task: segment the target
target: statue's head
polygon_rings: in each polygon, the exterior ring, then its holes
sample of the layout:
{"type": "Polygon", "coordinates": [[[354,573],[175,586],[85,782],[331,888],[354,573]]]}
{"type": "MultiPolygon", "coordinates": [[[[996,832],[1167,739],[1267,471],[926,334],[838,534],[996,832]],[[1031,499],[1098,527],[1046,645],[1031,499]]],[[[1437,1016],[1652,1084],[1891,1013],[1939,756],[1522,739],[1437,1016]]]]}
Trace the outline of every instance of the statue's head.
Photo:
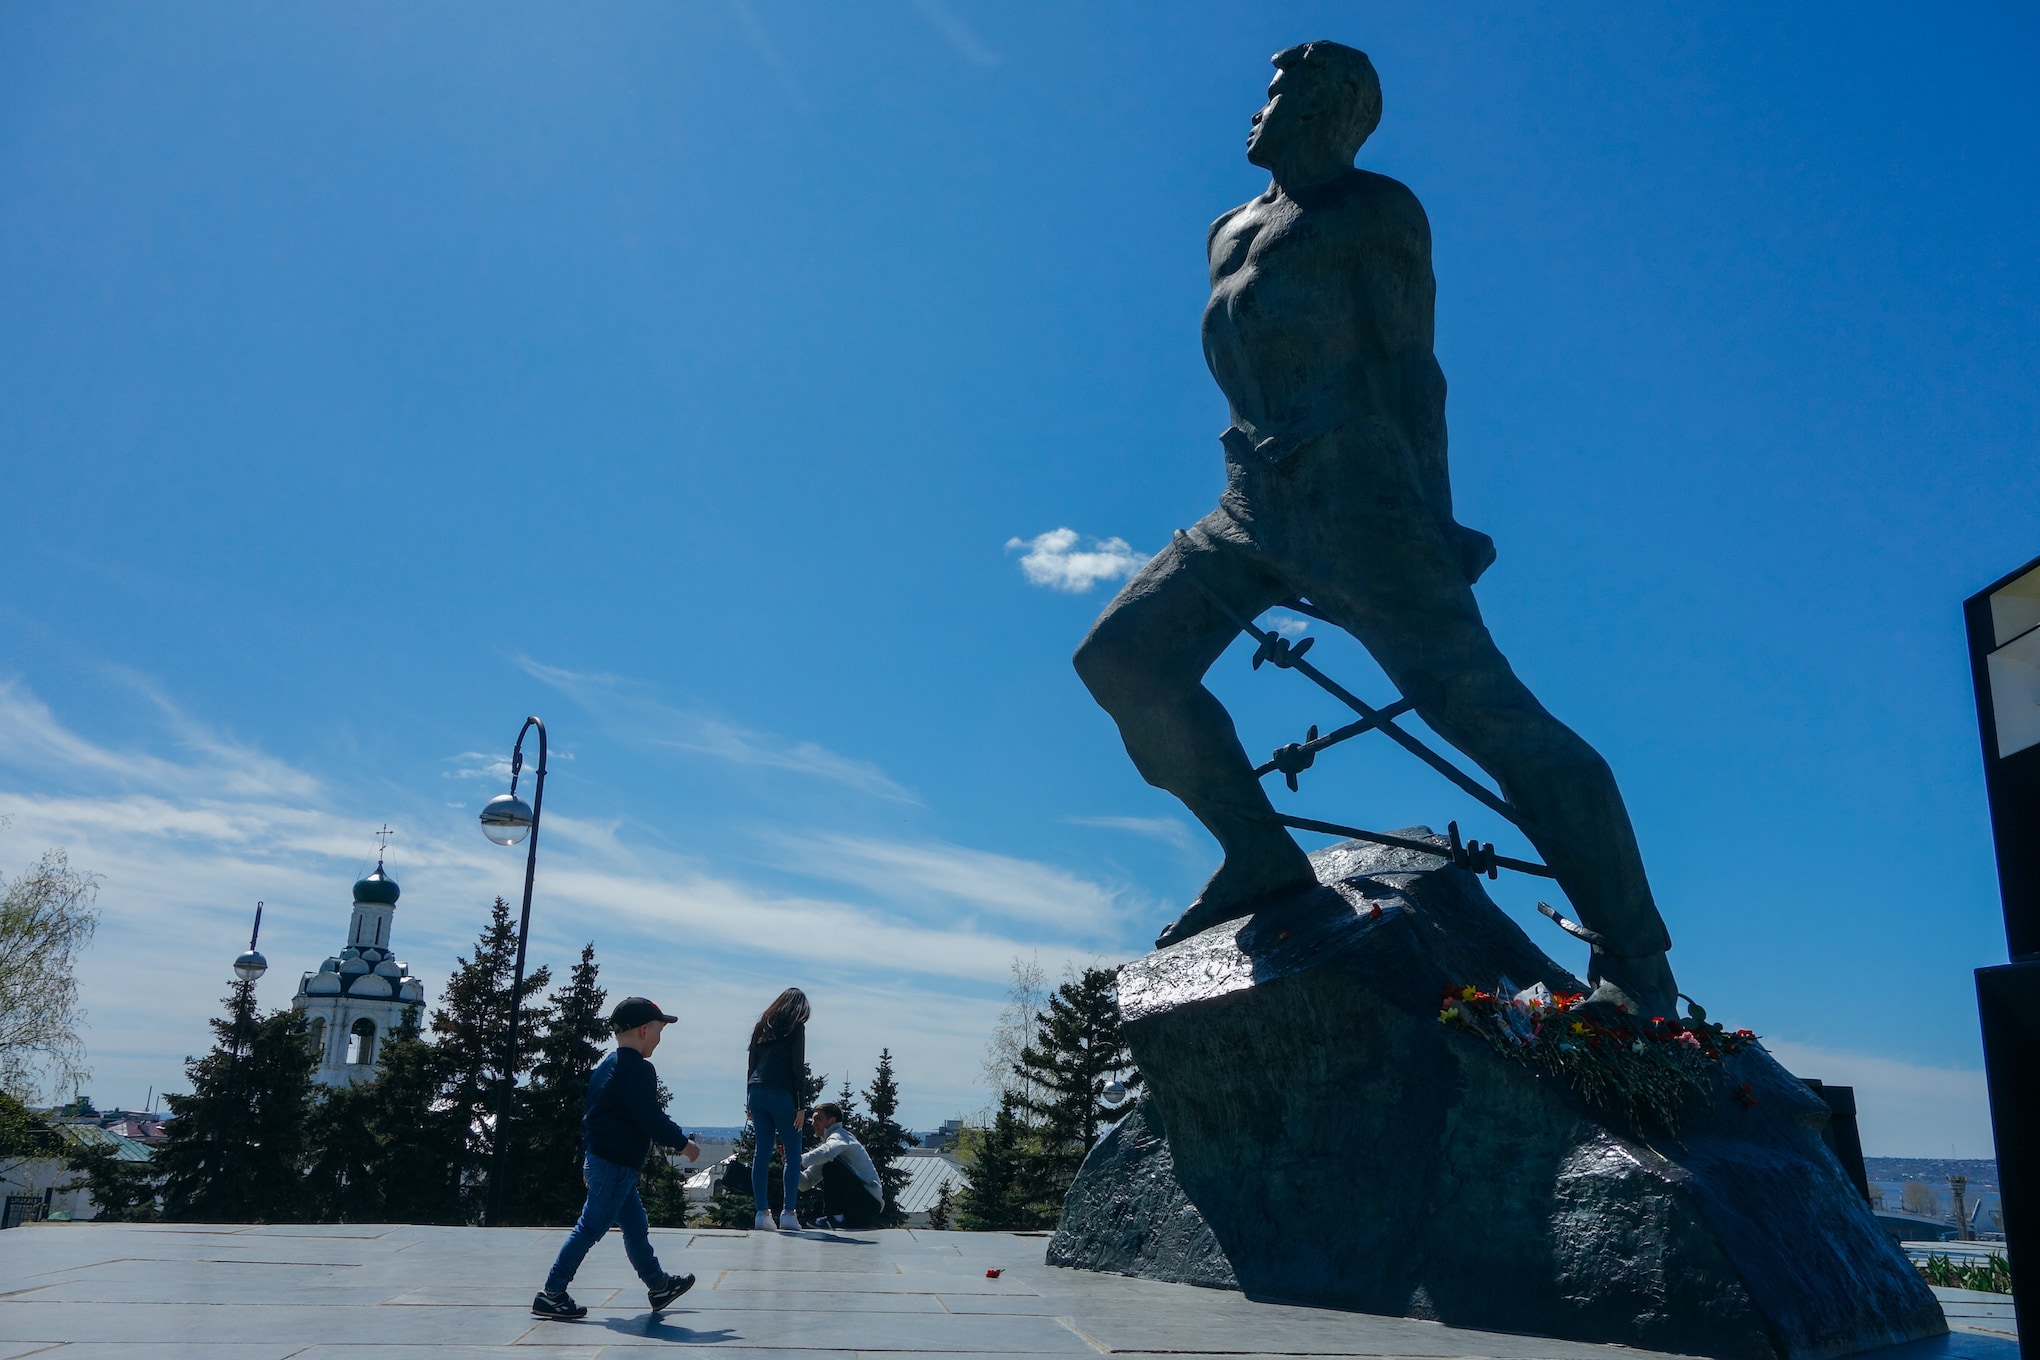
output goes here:
{"type": "Polygon", "coordinates": [[[1271,58],[1277,72],[1269,87],[1269,102],[1254,117],[1247,150],[1249,162],[1274,171],[1293,160],[1321,161],[1329,155],[1347,166],[1378,124],[1383,101],[1377,73],[1365,53],[1332,41],[1316,41],[1286,49],[1271,58]]]}

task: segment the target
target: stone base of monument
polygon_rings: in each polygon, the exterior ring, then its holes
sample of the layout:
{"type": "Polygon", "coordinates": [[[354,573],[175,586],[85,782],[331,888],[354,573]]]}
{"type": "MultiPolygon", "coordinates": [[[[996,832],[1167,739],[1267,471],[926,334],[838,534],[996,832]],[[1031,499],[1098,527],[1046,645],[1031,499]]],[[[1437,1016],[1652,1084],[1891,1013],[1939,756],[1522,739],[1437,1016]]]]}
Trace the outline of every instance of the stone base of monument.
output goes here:
{"type": "Polygon", "coordinates": [[[1589,1105],[1562,1076],[1515,1059],[1478,1035],[1440,1023],[1440,998],[1448,987],[1544,984],[1561,995],[1585,990],[1488,899],[1477,878],[1440,858],[1349,841],[1314,855],[1323,887],[1246,920],[1230,922],[1125,966],[1119,984],[1125,1032],[1148,1088],[1140,1101],[1096,1146],[1073,1185],[1047,1256],[1051,1264],[1246,1291],[1248,1296],[1737,1360],[1813,1360],[1945,1333],[1940,1307],[1821,1141],[1827,1106],[1755,1044],[1722,1056],[1669,1133],[1589,1105]]]}

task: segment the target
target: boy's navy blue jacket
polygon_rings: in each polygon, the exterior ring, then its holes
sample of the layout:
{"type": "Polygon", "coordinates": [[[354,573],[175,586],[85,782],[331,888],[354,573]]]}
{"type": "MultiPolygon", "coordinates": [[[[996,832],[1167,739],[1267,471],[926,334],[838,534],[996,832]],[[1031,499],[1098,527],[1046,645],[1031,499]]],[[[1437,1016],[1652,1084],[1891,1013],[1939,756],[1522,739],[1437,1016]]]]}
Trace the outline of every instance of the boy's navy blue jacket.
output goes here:
{"type": "Polygon", "coordinates": [[[607,1161],[632,1168],[641,1166],[653,1142],[682,1149],[690,1136],[667,1115],[657,1101],[655,1070],[651,1062],[632,1049],[620,1047],[600,1062],[590,1076],[583,1124],[585,1150],[607,1161]]]}

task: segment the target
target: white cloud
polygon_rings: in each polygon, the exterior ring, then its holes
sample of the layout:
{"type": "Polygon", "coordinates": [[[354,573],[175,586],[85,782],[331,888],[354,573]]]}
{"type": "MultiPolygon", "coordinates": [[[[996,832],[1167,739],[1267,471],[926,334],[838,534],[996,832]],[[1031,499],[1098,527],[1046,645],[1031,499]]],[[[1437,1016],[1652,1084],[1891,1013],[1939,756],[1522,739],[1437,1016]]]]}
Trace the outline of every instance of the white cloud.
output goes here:
{"type": "MultiPolygon", "coordinates": [[[[982,914],[1089,938],[1114,933],[1128,914],[1138,908],[1124,889],[1101,886],[1051,865],[938,842],[904,842],[831,834],[778,838],[786,857],[781,863],[815,877],[862,887],[902,908],[931,907],[948,921],[982,914]]],[[[998,975],[1004,977],[1009,950],[998,962],[998,975]]]]}
{"type": "Polygon", "coordinates": [[[480,779],[507,784],[511,774],[511,759],[507,753],[465,752],[447,759],[446,763],[453,767],[443,772],[443,777],[453,779],[480,779]]]}
{"type": "Polygon", "coordinates": [[[1121,538],[1091,539],[1083,547],[1076,531],[1063,526],[1027,540],[1012,537],[1005,546],[1008,551],[1025,550],[1019,564],[1029,583],[1068,593],[1085,593],[1101,582],[1122,580],[1131,576],[1148,560],[1121,538]]]}
{"type": "MultiPolygon", "coordinates": [[[[643,843],[621,822],[573,816],[548,809],[533,912],[532,961],[562,968],[592,939],[612,994],[651,994],[680,1009],[687,1027],[669,1079],[690,1119],[715,1125],[741,1119],[743,1034],[763,1003],[789,982],[808,987],[821,1015],[812,1041],[817,1068],[865,1082],[879,1047],[890,1044],[899,1063],[910,1121],[924,1126],[982,1105],[977,1061],[1014,956],[1038,954],[1051,965],[1095,960],[1135,906],[1122,891],[1040,863],[938,842],[862,839],[820,831],[719,850],[717,863],[643,843]],[[817,881],[813,892],[776,888],[764,880],[791,869],[817,881]]],[[[285,1005],[299,978],[343,942],[350,882],[374,860],[372,829],[386,817],[403,834],[391,847],[391,868],[403,885],[394,944],[436,997],[458,954],[469,952],[491,896],[519,897],[524,856],[489,845],[473,829],[474,802],[445,806],[429,787],[408,798],[378,782],[355,789],[323,785],[271,758],[212,735],[182,716],[163,722],[162,741],[183,753],[112,747],[73,731],[22,685],[1,686],[0,872],[17,871],[45,846],[60,845],[101,880],[102,928],[80,967],[93,1095],[106,1104],[139,1105],[148,1088],[183,1090],[182,1057],[204,1049],[257,898],[266,901],[261,946],[273,965],[259,992],[264,1005],[285,1005]]],[[[474,753],[449,763],[485,772],[497,757],[474,753]]]]}
{"type": "Polygon", "coordinates": [[[1298,637],[1310,629],[1310,621],[1296,616],[1277,612],[1267,620],[1267,626],[1273,631],[1286,637],[1298,637]]]}
{"type": "Polygon", "coordinates": [[[1199,842],[1190,827],[1180,819],[1170,817],[1101,816],[1071,816],[1063,819],[1070,824],[1124,831],[1164,841],[1180,849],[1195,850],[1199,842]]]}
{"type": "Polygon", "coordinates": [[[1864,1153],[1870,1156],[1988,1158],[1995,1156],[1984,1073],[1979,1070],[1955,1069],[1911,1063],[1883,1055],[1836,1050],[1766,1036],[1764,1046],[1793,1074],[1854,1088],[1864,1153]]]}
{"type": "Polygon", "coordinates": [[[956,52],[966,60],[980,66],[998,65],[999,58],[943,0],[914,0],[915,7],[922,15],[944,38],[956,52]]]}
{"type": "Polygon", "coordinates": [[[182,762],[133,751],[117,751],[82,738],[61,724],[46,705],[17,681],[0,680],[0,763],[38,772],[102,777],[117,782],[121,787],[169,790],[202,786],[220,794],[242,797],[308,797],[319,789],[318,780],[260,752],[212,732],[187,717],[170,702],[132,677],[126,677],[158,710],[179,746],[200,758],[182,762]]]}
{"type": "Polygon", "coordinates": [[[875,797],[916,805],[920,801],[871,762],[845,756],[809,740],[782,738],[754,731],[715,715],[676,708],[644,695],[637,685],[618,677],[576,672],[520,658],[519,665],[528,673],[579,703],[618,735],[626,735],[639,742],[711,757],[740,765],[781,770],[832,782],[875,797]]]}

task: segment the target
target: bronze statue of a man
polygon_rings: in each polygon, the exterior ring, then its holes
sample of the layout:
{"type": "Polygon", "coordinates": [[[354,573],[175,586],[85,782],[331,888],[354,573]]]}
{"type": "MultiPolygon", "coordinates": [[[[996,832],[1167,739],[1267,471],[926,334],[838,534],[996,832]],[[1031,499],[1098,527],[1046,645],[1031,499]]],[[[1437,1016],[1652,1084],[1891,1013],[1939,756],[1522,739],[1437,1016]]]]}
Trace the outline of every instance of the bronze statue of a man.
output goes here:
{"type": "Polygon", "coordinates": [[[1669,1014],[1676,990],[1664,952],[1670,947],[1612,771],[1586,742],[1546,711],[1516,676],[1486,629],[1470,586],[1495,558],[1491,539],[1454,521],[1446,457],[1445,380],[1433,353],[1435,287],[1426,214],[1407,186],[1352,164],[1381,115],[1379,78],[1363,52],[1317,41],[1276,54],[1268,102],[1252,120],[1247,160],[1272,172],[1267,192],[1217,218],[1207,239],[1212,289],[1201,327],[1207,364],[1229,403],[1233,421],[1222,437],[1229,481],[1218,508],[1144,567],[1098,619],[1074,658],[1083,682],[1114,719],[1142,777],[1179,797],[1221,844],[1226,858],[1193,904],[1157,941],[1163,946],[1316,884],[1308,859],[1273,814],[1226,711],[1201,677],[1240,631],[1236,621],[1299,595],[1363,643],[1427,724],[1492,776],[1586,925],[1601,936],[1588,975],[1618,984],[1651,1013],[1669,1014]]]}

